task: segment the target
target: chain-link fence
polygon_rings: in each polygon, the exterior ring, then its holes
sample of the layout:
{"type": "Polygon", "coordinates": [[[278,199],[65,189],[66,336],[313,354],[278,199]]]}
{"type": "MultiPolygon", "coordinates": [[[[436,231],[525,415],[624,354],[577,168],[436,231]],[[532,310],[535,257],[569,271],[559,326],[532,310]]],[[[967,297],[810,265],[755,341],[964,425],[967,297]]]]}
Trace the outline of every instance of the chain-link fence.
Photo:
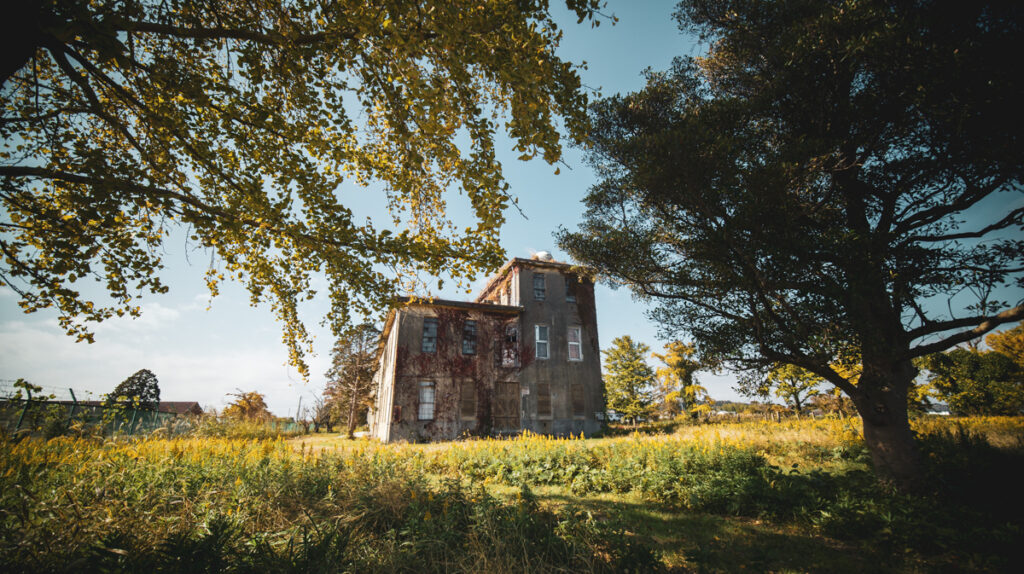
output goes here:
{"type": "Polygon", "coordinates": [[[162,402],[154,409],[141,408],[131,404],[106,402],[102,396],[89,391],[33,385],[17,385],[15,380],[0,380],[0,432],[7,434],[29,434],[35,436],[52,437],[64,434],[117,435],[151,435],[155,433],[171,436],[193,433],[203,436],[269,436],[292,435],[304,432],[304,426],[292,421],[275,421],[244,423],[240,429],[238,424],[205,414],[197,402],[162,402]]]}
{"type": "Polygon", "coordinates": [[[143,409],[124,405],[102,405],[94,401],[84,402],[29,398],[0,400],[0,427],[10,434],[22,432],[50,437],[71,432],[108,435],[117,434],[148,434],[163,428],[172,435],[187,432],[192,426],[177,413],[143,409]]]}

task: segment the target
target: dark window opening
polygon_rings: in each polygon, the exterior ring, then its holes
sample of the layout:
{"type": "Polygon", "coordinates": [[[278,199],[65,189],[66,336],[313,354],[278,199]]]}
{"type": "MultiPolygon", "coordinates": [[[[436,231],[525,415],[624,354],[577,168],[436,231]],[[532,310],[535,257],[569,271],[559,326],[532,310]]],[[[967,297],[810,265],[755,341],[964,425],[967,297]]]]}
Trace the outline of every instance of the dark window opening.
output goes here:
{"type": "Polygon", "coordinates": [[[540,273],[535,273],[533,276],[533,282],[534,300],[544,300],[546,296],[546,283],[544,274],[540,273]]]}
{"type": "Polygon", "coordinates": [[[506,367],[516,367],[519,363],[519,330],[518,325],[506,325],[504,339],[500,347],[501,351],[501,366],[506,367]]]}
{"type": "Polygon", "coordinates": [[[425,353],[431,353],[436,352],[438,327],[438,318],[424,318],[422,338],[421,351],[425,353]]]}
{"type": "Polygon", "coordinates": [[[462,353],[466,355],[475,355],[477,351],[477,326],[476,321],[467,320],[463,326],[462,349],[462,353]]]}

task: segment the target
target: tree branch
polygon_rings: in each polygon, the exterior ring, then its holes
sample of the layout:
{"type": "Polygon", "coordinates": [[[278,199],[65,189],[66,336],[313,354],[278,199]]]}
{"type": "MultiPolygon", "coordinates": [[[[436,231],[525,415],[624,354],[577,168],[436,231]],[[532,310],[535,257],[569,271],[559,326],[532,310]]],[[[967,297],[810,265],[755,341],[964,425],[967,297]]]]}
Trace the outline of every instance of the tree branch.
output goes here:
{"type": "Polygon", "coordinates": [[[999,230],[1013,225],[1022,223],[1024,220],[1024,207],[1020,207],[1012,211],[1001,220],[985,227],[978,231],[944,235],[933,235],[909,236],[906,241],[937,242],[942,242],[963,239],[981,238],[991,232],[999,230]]]}
{"type": "MultiPolygon", "coordinates": [[[[978,323],[975,328],[952,335],[936,342],[912,348],[904,359],[910,359],[942,351],[958,344],[977,338],[1002,324],[1024,318],[1024,305],[1020,305],[993,316],[961,319],[932,324],[923,334],[938,332],[978,323]]],[[[919,337],[922,335],[910,336],[926,328],[922,327],[908,333],[911,340],[919,337]]]]}

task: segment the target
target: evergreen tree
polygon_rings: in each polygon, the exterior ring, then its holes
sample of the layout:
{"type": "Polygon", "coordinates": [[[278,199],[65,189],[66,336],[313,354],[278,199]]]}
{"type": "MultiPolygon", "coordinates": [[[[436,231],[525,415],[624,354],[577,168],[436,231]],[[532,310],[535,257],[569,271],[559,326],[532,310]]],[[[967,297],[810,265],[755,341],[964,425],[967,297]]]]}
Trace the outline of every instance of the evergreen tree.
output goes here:
{"type": "Polygon", "coordinates": [[[373,396],[372,378],[376,368],[375,358],[380,332],[373,324],[365,323],[351,329],[338,339],[333,351],[332,366],[326,374],[327,382],[324,394],[330,407],[341,415],[341,419],[347,421],[347,436],[352,439],[360,417],[372,406],[373,396]]]}
{"type": "Polygon", "coordinates": [[[654,372],[645,359],[650,350],[647,345],[632,340],[630,336],[626,335],[613,339],[611,348],[601,352],[605,355],[604,366],[604,380],[607,404],[609,408],[630,418],[635,426],[637,417],[643,416],[649,413],[652,407],[654,390],[654,372]]]}

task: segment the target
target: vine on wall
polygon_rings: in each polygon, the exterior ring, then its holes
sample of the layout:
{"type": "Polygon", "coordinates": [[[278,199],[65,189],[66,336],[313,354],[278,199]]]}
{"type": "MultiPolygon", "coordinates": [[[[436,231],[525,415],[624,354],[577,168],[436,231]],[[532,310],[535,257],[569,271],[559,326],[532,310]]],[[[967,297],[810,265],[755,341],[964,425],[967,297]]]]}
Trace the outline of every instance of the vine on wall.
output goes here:
{"type": "MultiPolygon", "coordinates": [[[[435,353],[420,352],[419,340],[410,348],[399,346],[395,368],[397,375],[413,380],[452,381],[441,394],[440,384],[435,389],[435,418],[423,427],[430,439],[443,432],[442,422],[457,424],[461,420],[460,385],[472,384],[476,392],[476,423],[473,434],[486,435],[492,432],[492,404],[495,386],[498,381],[515,380],[516,375],[533,361],[533,350],[522,345],[522,330],[516,317],[489,314],[485,311],[474,313],[464,310],[439,307],[433,309],[438,322],[438,328],[435,353]],[[468,356],[462,353],[463,331],[467,319],[476,322],[476,353],[468,356]],[[519,329],[518,339],[512,349],[506,342],[506,325],[515,324],[519,329]],[[504,358],[509,350],[517,360],[506,362],[504,358]]],[[[418,385],[400,385],[404,401],[409,404],[418,404],[418,385]]]]}

